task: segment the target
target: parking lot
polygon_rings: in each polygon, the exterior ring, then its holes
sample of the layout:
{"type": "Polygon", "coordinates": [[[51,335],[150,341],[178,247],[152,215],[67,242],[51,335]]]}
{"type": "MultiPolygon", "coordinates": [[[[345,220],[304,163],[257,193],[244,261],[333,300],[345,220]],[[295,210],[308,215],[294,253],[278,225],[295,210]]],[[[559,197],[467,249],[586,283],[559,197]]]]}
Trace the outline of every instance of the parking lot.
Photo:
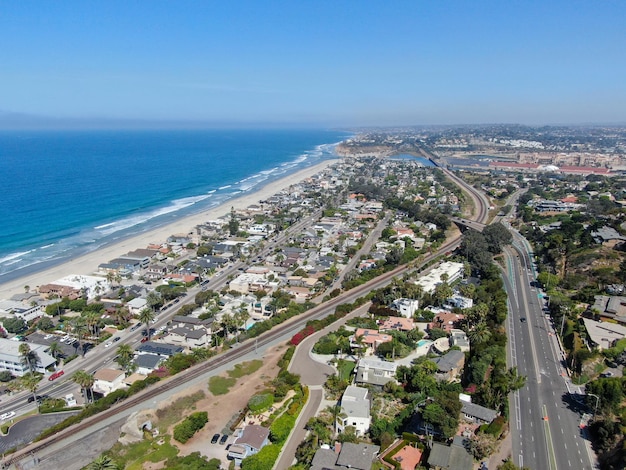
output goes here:
{"type": "MultiPolygon", "coordinates": [[[[67,335],[63,334],[48,334],[40,332],[35,332],[27,337],[29,343],[31,342],[48,346],[54,342],[56,342],[61,350],[61,354],[66,358],[75,354],[82,354],[78,347],[78,341],[75,340],[70,343],[60,341],[67,335]]],[[[87,342],[82,344],[86,351],[87,351],[93,347],[92,343],[87,342]]]]}

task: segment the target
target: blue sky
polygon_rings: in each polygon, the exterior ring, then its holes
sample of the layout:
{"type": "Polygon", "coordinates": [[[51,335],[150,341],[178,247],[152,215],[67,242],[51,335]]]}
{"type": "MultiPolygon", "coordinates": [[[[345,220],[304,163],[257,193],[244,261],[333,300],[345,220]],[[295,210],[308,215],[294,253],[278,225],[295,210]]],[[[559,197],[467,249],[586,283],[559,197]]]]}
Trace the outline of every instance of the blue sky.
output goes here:
{"type": "Polygon", "coordinates": [[[59,118],[127,120],[183,121],[233,124],[345,126],[484,123],[626,123],[626,1],[425,1],[184,1],[67,1],[53,2],[0,0],[0,112],[59,118]]]}

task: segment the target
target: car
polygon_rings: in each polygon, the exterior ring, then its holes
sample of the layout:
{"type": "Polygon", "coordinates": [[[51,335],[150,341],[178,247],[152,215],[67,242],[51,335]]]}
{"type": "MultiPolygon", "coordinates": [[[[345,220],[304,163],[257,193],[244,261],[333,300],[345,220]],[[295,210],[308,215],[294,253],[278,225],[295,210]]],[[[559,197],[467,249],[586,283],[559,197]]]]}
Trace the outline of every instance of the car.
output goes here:
{"type": "Polygon", "coordinates": [[[106,348],[110,347],[113,343],[114,342],[110,341],[105,344],[105,348],[106,348]]]}
{"type": "Polygon", "coordinates": [[[600,377],[606,378],[614,376],[612,371],[607,371],[599,375],[602,376],[600,377]]]}
{"type": "Polygon", "coordinates": [[[146,336],[141,339],[141,343],[144,343],[148,341],[148,337],[146,336]]]}
{"type": "Polygon", "coordinates": [[[139,322],[137,323],[130,328],[130,331],[135,331],[143,325],[141,324],[143,323],[139,322]]]}
{"type": "Polygon", "coordinates": [[[54,336],[51,334],[47,334],[44,336],[44,340],[45,338],[46,340],[51,338],[54,336]]]}
{"type": "Polygon", "coordinates": [[[51,375],[50,376],[48,380],[51,381],[52,381],[64,375],[64,371],[62,370],[58,370],[60,371],[55,372],[51,375]]]}
{"type": "Polygon", "coordinates": [[[225,434],[220,438],[219,443],[220,445],[224,445],[228,439],[230,437],[226,434],[225,434]]]}
{"type": "Polygon", "coordinates": [[[112,342],[116,342],[120,341],[121,338],[119,337],[114,337],[112,340],[112,342]]]}
{"type": "Polygon", "coordinates": [[[215,433],[211,439],[211,444],[216,444],[220,438],[220,434],[218,433],[215,433]]]}
{"type": "Polygon", "coordinates": [[[521,317],[520,320],[520,322],[524,323],[526,322],[526,318],[525,317],[521,317]]]}
{"type": "MultiPolygon", "coordinates": [[[[47,395],[37,395],[36,398],[37,402],[40,403],[49,398],[49,396],[47,395]]],[[[35,401],[35,397],[31,396],[27,398],[27,403],[31,403],[35,401]]]]}
{"type": "Polygon", "coordinates": [[[0,420],[6,420],[11,418],[15,416],[17,414],[13,411],[9,411],[11,412],[2,413],[4,414],[0,415],[0,420]]]}

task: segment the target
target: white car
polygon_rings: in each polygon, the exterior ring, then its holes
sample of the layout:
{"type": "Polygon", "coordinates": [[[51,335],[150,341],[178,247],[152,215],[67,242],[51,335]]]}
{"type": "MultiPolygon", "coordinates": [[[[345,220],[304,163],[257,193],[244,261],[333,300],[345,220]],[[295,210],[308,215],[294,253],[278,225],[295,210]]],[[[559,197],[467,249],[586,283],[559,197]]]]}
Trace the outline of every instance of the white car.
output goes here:
{"type": "Polygon", "coordinates": [[[106,348],[110,347],[113,343],[114,342],[110,341],[105,344],[105,348],[106,348]]]}
{"type": "Polygon", "coordinates": [[[44,339],[49,339],[53,337],[53,335],[51,334],[46,334],[44,337],[44,339]]]}
{"type": "Polygon", "coordinates": [[[0,420],[6,420],[11,418],[15,416],[17,414],[13,411],[9,412],[7,412],[0,415],[0,420]]]}

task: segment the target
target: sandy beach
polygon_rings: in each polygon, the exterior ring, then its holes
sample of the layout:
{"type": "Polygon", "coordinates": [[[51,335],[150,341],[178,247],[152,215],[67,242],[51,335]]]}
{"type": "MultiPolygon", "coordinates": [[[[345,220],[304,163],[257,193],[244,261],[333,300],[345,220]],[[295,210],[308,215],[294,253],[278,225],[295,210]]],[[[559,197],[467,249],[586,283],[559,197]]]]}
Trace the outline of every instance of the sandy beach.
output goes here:
{"type": "Polygon", "coordinates": [[[231,207],[242,209],[265,199],[295,183],[299,182],[316,174],[338,160],[327,160],[314,166],[304,169],[273,182],[267,184],[256,191],[227,201],[223,204],[204,212],[182,218],[177,221],[104,247],[53,267],[37,272],[0,284],[0,299],[8,299],[15,294],[24,292],[27,285],[32,290],[39,286],[73,274],[89,275],[94,273],[99,265],[135,249],[144,248],[153,243],[163,243],[170,235],[190,232],[194,227],[209,220],[214,220],[228,213],[231,207]]]}

